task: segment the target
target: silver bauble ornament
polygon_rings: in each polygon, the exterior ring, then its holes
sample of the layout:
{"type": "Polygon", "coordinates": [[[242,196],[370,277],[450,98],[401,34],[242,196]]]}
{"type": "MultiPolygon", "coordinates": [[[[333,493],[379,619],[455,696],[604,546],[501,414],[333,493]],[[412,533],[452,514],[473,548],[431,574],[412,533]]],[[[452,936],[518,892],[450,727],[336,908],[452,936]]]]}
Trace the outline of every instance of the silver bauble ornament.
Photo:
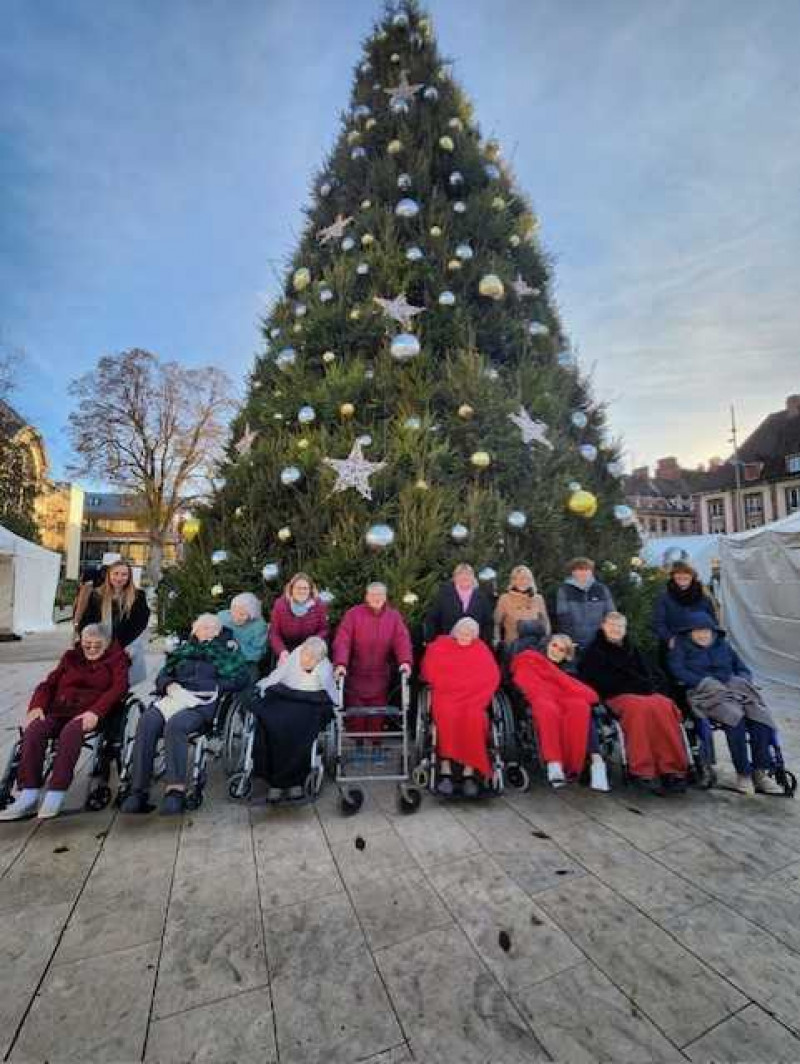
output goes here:
{"type": "Polygon", "coordinates": [[[400,191],[408,191],[412,186],[412,177],[407,173],[401,173],[397,179],[397,186],[400,191]]]}
{"type": "Polygon", "coordinates": [[[642,585],[643,581],[642,575],[638,572],[634,571],[630,571],[628,575],[629,582],[633,585],[638,587],[642,585]]]}
{"type": "Polygon", "coordinates": [[[549,327],[544,323],[537,321],[532,321],[528,327],[528,331],[531,336],[535,337],[549,335],[549,327]]]}
{"type": "Polygon", "coordinates": [[[357,119],[366,118],[371,114],[370,109],[367,105],[361,104],[353,108],[353,117],[357,119]]]}
{"type": "Polygon", "coordinates": [[[419,212],[419,205],[413,198],[402,198],[397,204],[395,208],[395,214],[399,217],[408,219],[416,217],[419,212]]]}
{"type": "Polygon", "coordinates": [[[422,94],[424,99],[430,102],[436,102],[439,97],[439,90],[434,86],[427,86],[422,94]]]}
{"type": "Polygon", "coordinates": [[[224,587],[220,582],[212,586],[211,591],[212,596],[217,597],[221,597],[224,592],[224,587]]]}
{"type": "Polygon", "coordinates": [[[268,562],[262,567],[261,575],[265,582],[271,582],[279,578],[280,572],[280,568],[278,564],[273,562],[268,562]]]}
{"type": "Polygon", "coordinates": [[[582,488],[582,485],[578,482],[572,481],[568,483],[568,488],[571,493],[579,492],[582,488]]]}
{"type": "Polygon", "coordinates": [[[524,512],[516,510],[510,512],[507,517],[507,523],[510,528],[517,530],[523,529],[527,523],[527,517],[524,512]]]}
{"type": "Polygon", "coordinates": [[[408,333],[399,333],[392,338],[390,348],[391,356],[397,361],[402,362],[407,361],[419,355],[421,349],[419,341],[415,335],[408,333]]]}
{"type": "Polygon", "coordinates": [[[358,437],[357,441],[362,447],[366,447],[372,445],[372,439],[371,435],[367,434],[363,434],[358,437]]]}
{"type": "Polygon", "coordinates": [[[372,549],[378,551],[386,549],[392,545],[395,538],[395,534],[392,528],[386,524],[374,524],[368,529],[365,535],[365,540],[368,546],[372,549]]]}
{"type": "Polygon", "coordinates": [[[368,60],[364,60],[359,66],[359,71],[362,75],[366,75],[372,72],[372,64],[368,60]]]}
{"type": "Polygon", "coordinates": [[[288,347],[281,350],[276,357],[275,361],[277,366],[282,369],[286,369],[294,365],[297,359],[295,348],[288,347]]]}
{"type": "Polygon", "coordinates": [[[630,506],[623,504],[614,506],[614,516],[619,523],[626,527],[632,525],[635,520],[635,514],[633,510],[630,506]]]}
{"type": "Polygon", "coordinates": [[[396,98],[390,102],[390,109],[394,115],[407,115],[409,112],[409,105],[407,101],[401,98],[396,98]]]}
{"type": "Polygon", "coordinates": [[[579,453],[586,461],[593,462],[595,461],[598,455],[597,448],[591,444],[584,444],[579,447],[579,453]]]}
{"type": "Polygon", "coordinates": [[[391,54],[390,58],[390,62],[394,64],[398,64],[401,60],[401,56],[396,52],[391,54]]]}
{"type": "Polygon", "coordinates": [[[456,298],[453,292],[449,290],[442,291],[438,298],[439,304],[443,306],[452,306],[456,303],[456,298]]]}
{"type": "Polygon", "coordinates": [[[450,118],[448,122],[448,127],[453,130],[457,132],[463,131],[463,122],[459,117],[455,116],[450,118]]]}
{"type": "Polygon", "coordinates": [[[222,564],[228,560],[228,551],[221,549],[219,549],[212,552],[211,557],[211,563],[214,565],[222,564]]]}
{"type": "Polygon", "coordinates": [[[453,171],[449,176],[448,180],[451,187],[454,188],[462,186],[464,182],[463,174],[459,171],[453,171]]]}
{"type": "Polygon", "coordinates": [[[366,151],[364,147],[359,145],[352,149],[350,155],[352,160],[357,160],[362,159],[366,157],[366,151]]]}
{"type": "Polygon", "coordinates": [[[500,375],[498,370],[494,367],[490,366],[483,371],[483,375],[488,379],[494,382],[498,380],[500,375]]]}
{"type": "Polygon", "coordinates": [[[324,364],[330,364],[334,362],[336,358],[335,352],[331,350],[326,350],[321,357],[324,364]]]}
{"type": "Polygon", "coordinates": [[[572,423],[576,428],[581,429],[585,428],[588,423],[587,415],[582,411],[574,411],[571,415],[570,419],[572,423]]]}
{"type": "Polygon", "coordinates": [[[419,600],[419,596],[415,592],[411,591],[407,591],[402,595],[402,600],[403,604],[409,606],[413,606],[417,604],[419,600]]]}
{"type": "Polygon", "coordinates": [[[330,288],[325,287],[320,289],[319,294],[319,298],[322,303],[328,302],[332,300],[334,294],[330,288]]]}
{"type": "Polygon", "coordinates": [[[288,466],[283,468],[280,475],[281,483],[285,486],[290,486],[294,485],[300,481],[302,477],[302,472],[297,466],[288,466]]]}
{"type": "Polygon", "coordinates": [[[353,237],[348,236],[343,239],[340,246],[343,251],[347,252],[352,250],[355,246],[355,241],[353,237]]]}
{"type": "Polygon", "coordinates": [[[399,10],[392,18],[392,25],[396,28],[406,28],[408,25],[408,17],[406,13],[399,10]]]}
{"type": "Polygon", "coordinates": [[[454,212],[460,214],[464,214],[467,209],[467,204],[463,201],[460,200],[453,203],[452,208],[454,212]]]}
{"type": "Polygon", "coordinates": [[[281,329],[277,327],[272,327],[269,332],[270,339],[277,339],[281,334],[281,329]]]}
{"type": "Polygon", "coordinates": [[[491,180],[498,180],[501,176],[501,172],[498,166],[493,163],[487,163],[484,167],[484,174],[491,180]]]}
{"type": "Polygon", "coordinates": [[[296,303],[293,308],[293,312],[295,317],[300,318],[304,317],[307,312],[307,305],[303,303],[296,303]]]}
{"type": "Polygon", "coordinates": [[[468,261],[472,259],[474,255],[474,253],[471,247],[468,243],[460,243],[455,250],[455,254],[458,259],[464,261],[468,261]]]}
{"type": "Polygon", "coordinates": [[[497,572],[492,566],[486,566],[479,571],[478,576],[479,581],[483,583],[490,583],[497,579],[497,572]]]}
{"type": "Polygon", "coordinates": [[[420,247],[413,245],[406,250],[405,256],[408,261],[415,262],[421,261],[424,257],[424,253],[420,247]]]}
{"type": "Polygon", "coordinates": [[[460,544],[466,541],[469,535],[469,530],[464,524],[456,523],[451,527],[450,532],[451,539],[455,542],[460,544]]]}
{"type": "Polygon", "coordinates": [[[369,264],[365,262],[362,262],[357,265],[356,270],[357,275],[361,276],[365,276],[369,274],[370,270],[369,264]]]}
{"type": "Polygon", "coordinates": [[[403,423],[403,428],[410,431],[420,431],[422,424],[421,419],[417,416],[412,415],[406,418],[403,423]]]}
{"type": "Polygon", "coordinates": [[[332,185],[328,182],[324,182],[320,187],[319,192],[321,197],[326,198],[329,196],[332,190],[332,185]]]}
{"type": "Polygon", "coordinates": [[[319,591],[319,599],[325,606],[329,606],[335,601],[335,594],[329,589],[324,588],[319,591]]]}
{"type": "Polygon", "coordinates": [[[609,474],[616,478],[621,478],[624,474],[624,464],[621,460],[616,460],[608,463],[607,468],[609,474]]]}
{"type": "Polygon", "coordinates": [[[316,413],[313,407],[309,405],[304,405],[299,409],[297,417],[299,422],[302,424],[309,424],[316,420],[316,413]]]}

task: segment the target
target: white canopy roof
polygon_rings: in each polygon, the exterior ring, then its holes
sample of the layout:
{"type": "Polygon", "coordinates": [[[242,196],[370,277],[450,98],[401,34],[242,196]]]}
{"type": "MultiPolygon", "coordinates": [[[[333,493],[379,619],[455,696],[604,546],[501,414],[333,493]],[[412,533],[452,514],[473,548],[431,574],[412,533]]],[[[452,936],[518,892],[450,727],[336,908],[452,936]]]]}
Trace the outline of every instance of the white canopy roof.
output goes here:
{"type": "Polygon", "coordinates": [[[41,631],[52,627],[54,605],[60,570],[60,555],[31,542],[0,526],[0,631],[11,631],[19,635],[33,631],[41,631]]]}

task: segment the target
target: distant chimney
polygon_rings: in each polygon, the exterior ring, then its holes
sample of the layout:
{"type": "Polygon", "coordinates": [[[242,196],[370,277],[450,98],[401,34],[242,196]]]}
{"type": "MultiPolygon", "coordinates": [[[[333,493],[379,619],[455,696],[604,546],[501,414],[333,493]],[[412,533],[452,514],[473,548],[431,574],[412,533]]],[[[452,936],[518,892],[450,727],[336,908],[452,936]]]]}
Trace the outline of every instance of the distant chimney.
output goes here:
{"type": "Polygon", "coordinates": [[[634,479],[649,479],[649,467],[645,465],[632,470],[631,477],[634,479]]]}
{"type": "Polygon", "coordinates": [[[681,470],[678,462],[675,457],[670,456],[658,459],[656,467],[656,477],[661,479],[674,480],[680,479],[681,475],[681,470]]]}
{"type": "Polygon", "coordinates": [[[705,463],[701,462],[697,464],[696,469],[697,472],[704,473],[706,470],[705,463]]]}
{"type": "Polygon", "coordinates": [[[786,402],[786,412],[792,417],[800,416],[800,395],[795,394],[787,397],[786,402]]]}
{"type": "Polygon", "coordinates": [[[716,471],[721,468],[723,464],[723,460],[719,457],[710,457],[708,464],[708,468],[710,472],[716,471]]]}

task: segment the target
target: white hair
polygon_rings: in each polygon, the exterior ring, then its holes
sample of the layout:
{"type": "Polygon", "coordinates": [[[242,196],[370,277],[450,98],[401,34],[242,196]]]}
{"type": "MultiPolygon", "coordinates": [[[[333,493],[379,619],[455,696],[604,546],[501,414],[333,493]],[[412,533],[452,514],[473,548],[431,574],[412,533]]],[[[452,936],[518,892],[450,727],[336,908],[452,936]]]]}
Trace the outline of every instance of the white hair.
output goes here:
{"type": "Polygon", "coordinates": [[[471,617],[463,617],[457,621],[451,630],[450,635],[455,638],[460,631],[468,631],[472,634],[473,638],[477,638],[480,633],[480,627],[477,621],[471,617]]]}
{"type": "Polygon", "coordinates": [[[251,592],[242,592],[233,597],[231,601],[230,608],[232,610],[237,607],[241,607],[252,621],[262,616],[262,608],[261,603],[255,594],[251,592]]]}
{"type": "Polygon", "coordinates": [[[107,627],[97,623],[93,623],[85,626],[81,633],[81,640],[85,636],[92,638],[100,638],[107,646],[111,641],[111,635],[107,627]]]}
{"type": "Polygon", "coordinates": [[[366,590],[367,593],[374,591],[378,591],[388,597],[388,590],[387,585],[379,581],[372,581],[367,585],[366,590]]]}
{"type": "Polygon", "coordinates": [[[306,650],[312,654],[318,663],[326,659],[328,654],[328,649],[325,640],[317,636],[309,636],[301,645],[300,650],[306,650]]]}
{"type": "Polygon", "coordinates": [[[192,633],[194,633],[197,626],[204,623],[214,626],[216,636],[222,631],[222,624],[217,615],[212,613],[207,612],[199,615],[192,624],[192,633]]]}

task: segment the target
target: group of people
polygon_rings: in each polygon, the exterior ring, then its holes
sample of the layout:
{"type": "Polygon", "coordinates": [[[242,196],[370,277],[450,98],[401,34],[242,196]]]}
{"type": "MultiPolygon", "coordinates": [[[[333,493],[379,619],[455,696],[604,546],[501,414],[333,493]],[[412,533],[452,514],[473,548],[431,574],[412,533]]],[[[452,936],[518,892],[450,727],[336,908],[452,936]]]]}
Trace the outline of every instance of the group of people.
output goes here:
{"type": "MultiPolygon", "coordinates": [[[[587,770],[591,789],[607,792],[609,785],[591,710],[602,701],[619,722],[625,737],[629,774],[643,786],[661,791],[684,790],[689,769],[679,702],[724,730],[736,772],[736,789],[744,794],[782,792],[768,774],[773,720],[750,675],[718,625],[715,609],[691,565],[677,561],[654,610],[653,627],[659,646],[659,668],[630,641],[626,622],[588,557],[572,560],[555,600],[555,627],[529,567],[517,565],[496,605],[480,587],[470,564],[460,564],[440,589],[425,619],[420,678],[430,686],[439,770],[437,788],[444,797],[454,792],[454,774],[459,774],[464,797],[476,797],[490,774],[488,706],[503,682],[513,685],[529,709],[548,783],[560,788],[587,770]]],[[[308,573],[296,573],[275,602],[267,625],[256,595],[237,594],[226,611],[198,616],[187,640],[169,652],[155,682],[154,697],[140,718],[134,743],[132,784],[121,811],[137,815],[151,810],[149,791],[158,740],[163,736],[166,756],[165,790],[160,812],[171,816],[184,810],[189,736],[213,720],[221,694],[247,690],[247,703],[259,722],[268,801],[302,798],[309,749],[337,698],[336,681],[343,681],[347,726],[365,739],[383,723],[369,708],[386,706],[396,668],[410,677],[415,662],[411,634],[400,611],[390,605],[384,583],[369,583],[363,602],[344,613],[328,651],[330,624],[326,607],[308,573]],[[270,657],[274,668],[261,678],[270,657]]],[[[73,776],[83,740],[123,698],[141,661],[149,611],[126,562],[112,564],[78,616],[79,641],[34,693],[25,719],[16,800],[0,817],[57,816],[73,776]],[[46,795],[41,794],[46,746],[51,738],[59,741],[46,795]]]]}

